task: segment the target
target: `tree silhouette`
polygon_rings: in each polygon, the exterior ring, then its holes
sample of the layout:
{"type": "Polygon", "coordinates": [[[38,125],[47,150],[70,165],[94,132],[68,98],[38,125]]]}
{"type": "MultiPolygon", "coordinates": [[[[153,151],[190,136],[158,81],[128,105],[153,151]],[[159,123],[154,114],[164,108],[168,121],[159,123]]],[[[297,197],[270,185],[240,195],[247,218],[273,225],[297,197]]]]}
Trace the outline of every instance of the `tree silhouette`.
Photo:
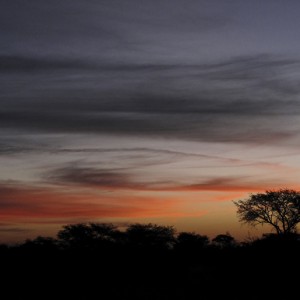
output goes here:
{"type": "Polygon", "coordinates": [[[291,274],[300,268],[300,263],[297,259],[300,248],[300,241],[297,234],[281,235],[274,233],[268,234],[241,247],[229,233],[219,234],[210,242],[207,236],[191,232],[182,232],[177,235],[173,226],[162,226],[154,224],[136,224],[128,225],[126,230],[120,232],[117,226],[105,223],[78,223],[64,226],[58,233],[58,239],[47,237],[38,237],[20,244],[6,246],[0,245],[2,277],[2,293],[7,292],[14,299],[40,299],[41,294],[33,292],[35,285],[48,293],[43,297],[54,299],[58,295],[67,299],[93,299],[96,295],[104,299],[146,299],[161,299],[172,300],[200,298],[205,299],[214,299],[229,298],[233,300],[240,298],[241,292],[248,291],[242,298],[246,300],[255,299],[279,299],[292,298],[298,283],[298,276],[281,276],[280,281],[281,296],[279,290],[270,288],[274,282],[274,277],[269,275],[291,274]],[[254,277],[256,282],[249,288],[249,284],[254,277]],[[258,272],[262,265],[267,272],[258,272]],[[278,263],[280,258],[284,258],[284,263],[278,263]],[[28,277],[28,269],[32,273],[28,277]],[[235,293],[238,287],[240,293],[235,293]]]}
{"type": "Polygon", "coordinates": [[[177,237],[176,249],[183,251],[197,251],[206,247],[209,243],[209,238],[205,235],[195,234],[197,233],[191,232],[181,232],[177,237]]]}
{"type": "Polygon", "coordinates": [[[47,237],[39,236],[34,239],[28,239],[20,246],[23,247],[25,249],[33,251],[35,250],[38,251],[52,251],[58,249],[58,245],[57,240],[51,237],[47,237]]]}
{"type": "Polygon", "coordinates": [[[265,193],[251,194],[248,199],[235,201],[234,202],[238,209],[237,213],[241,222],[249,224],[253,226],[260,224],[262,225],[267,224],[271,225],[278,235],[282,234],[287,235],[285,234],[295,233],[297,224],[300,222],[300,192],[287,189],[280,189],[276,191],[267,190],[265,193]]]}
{"type": "Polygon", "coordinates": [[[171,249],[175,241],[174,235],[176,230],[171,226],[161,226],[154,224],[150,223],[148,224],[133,224],[128,227],[126,231],[129,243],[133,246],[138,247],[146,248],[167,249],[171,249]]]}
{"type": "Polygon", "coordinates": [[[235,239],[228,233],[224,234],[220,234],[216,236],[216,237],[212,239],[213,244],[221,248],[226,248],[235,245],[236,243],[235,239]]]}
{"type": "Polygon", "coordinates": [[[114,242],[119,233],[116,226],[112,224],[108,223],[81,223],[77,224],[70,224],[63,227],[63,229],[58,232],[58,236],[59,240],[63,246],[71,248],[97,248],[105,246],[114,242]]]}

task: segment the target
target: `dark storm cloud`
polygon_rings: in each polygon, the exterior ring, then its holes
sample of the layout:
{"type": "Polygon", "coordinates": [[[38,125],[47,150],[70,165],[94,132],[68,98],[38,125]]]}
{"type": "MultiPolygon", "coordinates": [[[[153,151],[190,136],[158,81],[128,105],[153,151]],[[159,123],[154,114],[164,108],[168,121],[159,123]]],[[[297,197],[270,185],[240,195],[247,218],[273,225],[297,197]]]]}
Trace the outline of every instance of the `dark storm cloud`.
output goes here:
{"type": "Polygon", "coordinates": [[[12,124],[19,130],[26,128],[35,132],[43,131],[50,132],[67,132],[71,133],[86,132],[98,134],[100,133],[104,134],[132,136],[153,137],[176,138],[187,140],[193,140],[215,142],[239,142],[243,143],[278,142],[297,134],[297,132],[287,132],[284,128],[276,129],[274,126],[262,128],[260,124],[252,121],[247,123],[244,120],[237,118],[233,121],[229,115],[227,124],[225,117],[204,116],[200,118],[196,115],[183,115],[153,114],[149,115],[137,114],[98,114],[94,116],[87,115],[67,115],[55,113],[40,113],[40,111],[18,112],[14,112],[10,113],[0,114],[1,119],[0,124],[12,124]]]}
{"type": "Polygon", "coordinates": [[[6,73],[17,72],[15,73],[22,72],[30,73],[33,72],[40,72],[57,71],[69,69],[83,69],[88,68],[92,69],[93,67],[92,65],[87,63],[74,60],[60,58],[56,59],[52,59],[51,57],[38,57],[32,56],[30,57],[14,55],[0,55],[0,72],[6,74],[6,73]]]}
{"type": "MultiPolygon", "coordinates": [[[[96,74],[109,73],[135,73],[156,73],[175,70],[179,68],[193,68],[193,66],[158,64],[137,64],[115,63],[108,63],[98,58],[97,60],[91,60],[87,59],[83,60],[72,58],[55,56],[19,55],[14,55],[4,54],[0,56],[0,71],[3,75],[14,72],[16,73],[21,72],[26,72],[27,74],[40,72],[43,73],[50,71],[57,71],[59,72],[63,70],[72,72],[77,70],[81,72],[92,71],[96,72],[96,74]]],[[[73,73],[63,73],[63,75],[70,75],[73,73]]],[[[198,69],[198,66],[194,67],[198,69]]],[[[20,75],[24,76],[23,73],[20,75]]]]}
{"type": "Polygon", "coordinates": [[[47,53],[88,56],[93,55],[97,57],[111,57],[111,53],[116,60],[126,56],[126,50],[136,51],[144,52],[137,55],[147,56],[147,52],[155,50],[157,44],[170,43],[176,42],[179,33],[183,38],[185,34],[201,32],[224,26],[228,23],[227,18],[206,11],[209,6],[197,1],[191,1],[183,6],[181,1],[147,1],[139,0],[123,1],[119,0],[113,1],[54,0],[50,1],[42,0],[25,1],[21,0],[13,0],[9,1],[3,1],[0,13],[0,33],[4,43],[2,47],[3,51],[32,53],[36,54],[47,53]]]}
{"type": "MultiPolygon", "coordinates": [[[[23,90],[15,91],[16,85],[6,85],[6,92],[2,97],[2,107],[0,111],[0,124],[2,128],[52,132],[88,132],[121,135],[157,136],[186,139],[229,142],[259,142],[264,139],[270,141],[292,136],[296,133],[277,127],[277,115],[293,116],[299,113],[298,98],[299,90],[298,79],[284,77],[289,69],[299,71],[299,61],[262,55],[256,57],[236,58],[218,64],[194,65],[120,65],[94,65],[92,73],[83,69],[78,79],[70,77],[72,73],[65,72],[58,78],[31,79],[23,90]]],[[[73,66],[72,62],[65,61],[64,66],[73,66]]]]}
{"type": "MultiPolygon", "coordinates": [[[[223,30],[235,30],[237,25],[232,15],[224,13],[221,2],[191,1],[187,3],[180,1],[83,1],[79,0],[29,1],[4,1],[0,14],[0,33],[2,40],[0,51],[0,78],[1,82],[0,97],[0,127],[9,131],[18,131],[56,133],[88,133],[130,136],[157,137],[216,142],[228,142],[255,143],[280,141],[298,134],[288,129],[276,116],[294,116],[299,113],[298,97],[300,92],[298,76],[287,76],[300,71],[298,59],[264,55],[248,55],[206,62],[197,53],[208,40],[225,35],[223,30]]],[[[1,152],[15,151],[11,148],[1,152]]]]}
{"type": "Polygon", "coordinates": [[[69,53],[75,52],[95,46],[92,39],[98,39],[96,46],[100,46],[102,41],[102,49],[110,45],[117,45],[119,41],[123,40],[122,36],[117,33],[112,26],[108,26],[111,15],[107,14],[104,3],[92,1],[72,1],[66,0],[40,1],[36,0],[30,1],[14,0],[12,1],[4,1],[0,14],[1,18],[0,32],[3,39],[6,43],[1,48],[5,51],[14,52],[33,53],[37,54],[44,53],[69,53]]]}

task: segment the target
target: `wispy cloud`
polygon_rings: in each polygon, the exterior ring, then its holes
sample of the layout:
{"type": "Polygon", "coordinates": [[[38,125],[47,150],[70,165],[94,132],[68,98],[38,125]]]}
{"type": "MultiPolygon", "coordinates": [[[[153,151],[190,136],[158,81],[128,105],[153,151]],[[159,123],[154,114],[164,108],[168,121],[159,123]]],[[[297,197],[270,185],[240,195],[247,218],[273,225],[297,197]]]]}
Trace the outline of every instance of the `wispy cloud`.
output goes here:
{"type": "Polygon", "coordinates": [[[38,57],[32,56],[10,55],[0,55],[0,72],[4,73],[9,73],[14,72],[18,73],[23,72],[27,73],[44,72],[65,70],[72,69],[93,69],[93,65],[86,62],[82,62],[78,60],[72,60],[64,58],[59,58],[53,59],[50,57],[38,57]]]}
{"type": "MultiPolygon", "coordinates": [[[[174,187],[174,190],[183,191],[211,191],[232,192],[252,192],[264,190],[268,184],[264,182],[264,183],[260,184],[256,182],[246,182],[248,181],[237,177],[216,177],[216,178],[205,180],[203,182],[191,184],[190,185],[174,187]]],[[[269,183],[270,187],[274,185],[274,183],[269,183]]]]}
{"type": "MultiPolygon", "coordinates": [[[[264,143],[274,144],[297,136],[299,131],[290,129],[288,120],[296,117],[298,113],[297,98],[300,92],[297,78],[285,77],[290,68],[300,71],[299,60],[260,55],[247,58],[235,58],[223,63],[199,66],[165,65],[103,65],[95,63],[93,73],[85,72],[77,78],[64,71],[59,77],[65,84],[61,85],[58,79],[42,80],[30,78],[26,89],[17,91],[14,85],[7,85],[6,95],[3,99],[3,106],[0,112],[0,126],[9,130],[25,130],[33,132],[41,131],[51,133],[91,133],[129,136],[164,137],[187,140],[232,143],[264,143]]],[[[46,61],[38,63],[37,69],[58,68],[79,67],[85,64],[71,61],[46,61]]],[[[20,58],[15,61],[16,68],[32,65],[34,67],[33,59],[24,60],[20,58]]]]}
{"type": "Polygon", "coordinates": [[[21,222],[37,219],[56,219],[68,221],[69,220],[76,220],[102,218],[118,218],[123,217],[127,218],[142,217],[177,216],[188,214],[188,212],[182,212],[180,209],[181,201],[166,197],[163,199],[145,195],[116,195],[91,193],[86,190],[81,190],[79,186],[74,190],[70,189],[66,192],[66,186],[62,189],[45,187],[36,187],[16,184],[8,184],[2,183],[0,189],[0,215],[3,221],[8,221],[12,222],[16,221],[21,222]]]}
{"type": "Polygon", "coordinates": [[[5,233],[26,233],[31,231],[33,230],[17,227],[0,227],[0,232],[5,233]]]}
{"type": "Polygon", "coordinates": [[[273,187],[275,183],[270,183],[264,182],[258,183],[250,179],[230,176],[218,177],[205,179],[199,182],[194,182],[190,184],[184,184],[179,182],[169,181],[143,181],[135,176],[127,170],[117,170],[101,169],[86,167],[67,166],[65,167],[51,171],[50,174],[46,174],[46,178],[53,183],[64,186],[73,185],[79,187],[88,187],[103,190],[121,190],[144,191],[178,191],[176,192],[185,191],[195,192],[198,191],[222,191],[226,192],[231,191],[256,191],[265,189],[266,186],[273,187]]]}

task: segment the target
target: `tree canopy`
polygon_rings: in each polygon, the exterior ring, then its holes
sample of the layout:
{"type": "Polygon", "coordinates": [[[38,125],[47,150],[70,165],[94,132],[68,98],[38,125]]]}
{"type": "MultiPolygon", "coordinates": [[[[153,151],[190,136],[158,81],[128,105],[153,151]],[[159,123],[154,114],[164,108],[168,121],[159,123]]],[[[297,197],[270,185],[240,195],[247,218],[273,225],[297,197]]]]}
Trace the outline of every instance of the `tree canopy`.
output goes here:
{"type": "Polygon", "coordinates": [[[234,237],[233,237],[228,233],[224,234],[219,234],[214,238],[212,240],[213,244],[221,248],[227,248],[232,246],[236,243],[234,237]]]}
{"type": "Polygon", "coordinates": [[[288,189],[280,189],[278,190],[268,190],[264,193],[251,194],[247,199],[235,201],[234,202],[238,209],[237,213],[241,222],[255,226],[259,224],[263,225],[267,224],[271,225],[277,234],[284,234],[295,233],[297,229],[297,225],[300,221],[300,192],[288,189]]]}
{"type": "Polygon", "coordinates": [[[137,224],[132,224],[127,228],[126,232],[128,237],[129,243],[133,246],[139,247],[158,248],[162,249],[163,248],[167,249],[172,247],[175,241],[174,233],[175,235],[175,229],[171,226],[162,226],[155,224],[150,223],[148,224],[143,224],[135,223],[137,224]]]}
{"type": "Polygon", "coordinates": [[[80,223],[78,224],[71,224],[63,226],[63,229],[58,232],[59,241],[67,247],[80,247],[78,248],[91,247],[89,248],[102,246],[106,244],[114,242],[116,236],[119,232],[116,226],[112,224],[108,223],[80,223]]]}

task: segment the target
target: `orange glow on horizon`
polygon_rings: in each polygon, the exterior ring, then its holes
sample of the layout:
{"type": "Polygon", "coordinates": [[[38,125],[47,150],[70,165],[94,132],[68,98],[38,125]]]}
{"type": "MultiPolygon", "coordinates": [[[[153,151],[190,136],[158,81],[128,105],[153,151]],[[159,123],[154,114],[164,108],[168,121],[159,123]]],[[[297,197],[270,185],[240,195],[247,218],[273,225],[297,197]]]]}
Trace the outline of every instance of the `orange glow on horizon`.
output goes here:
{"type": "Polygon", "coordinates": [[[158,221],[165,225],[179,225],[178,230],[191,230],[212,235],[226,227],[237,236],[243,236],[242,231],[249,232],[246,227],[241,228],[236,217],[235,207],[231,201],[247,197],[250,192],[262,192],[263,188],[253,186],[246,190],[245,186],[228,187],[224,186],[215,189],[211,186],[199,189],[192,187],[173,189],[169,191],[129,191],[118,189],[114,191],[99,193],[98,189],[81,188],[72,190],[59,187],[37,187],[11,184],[6,186],[0,186],[1,208],[0,212],[2,233],[2,239],[8,240],[14,240],[25,235],[34,237],[34,233],[40,231],[54,235],[61,226],[71,223],[84,222],[119,222],[123,220],[127,222],[154,222],[158,221]],[[19,224],[20,232],[16,232],[10,237],[10,228],[14,229],[15,224],[19,224]],[[31,231],[26,233],[27,226],[31,231]]]}

